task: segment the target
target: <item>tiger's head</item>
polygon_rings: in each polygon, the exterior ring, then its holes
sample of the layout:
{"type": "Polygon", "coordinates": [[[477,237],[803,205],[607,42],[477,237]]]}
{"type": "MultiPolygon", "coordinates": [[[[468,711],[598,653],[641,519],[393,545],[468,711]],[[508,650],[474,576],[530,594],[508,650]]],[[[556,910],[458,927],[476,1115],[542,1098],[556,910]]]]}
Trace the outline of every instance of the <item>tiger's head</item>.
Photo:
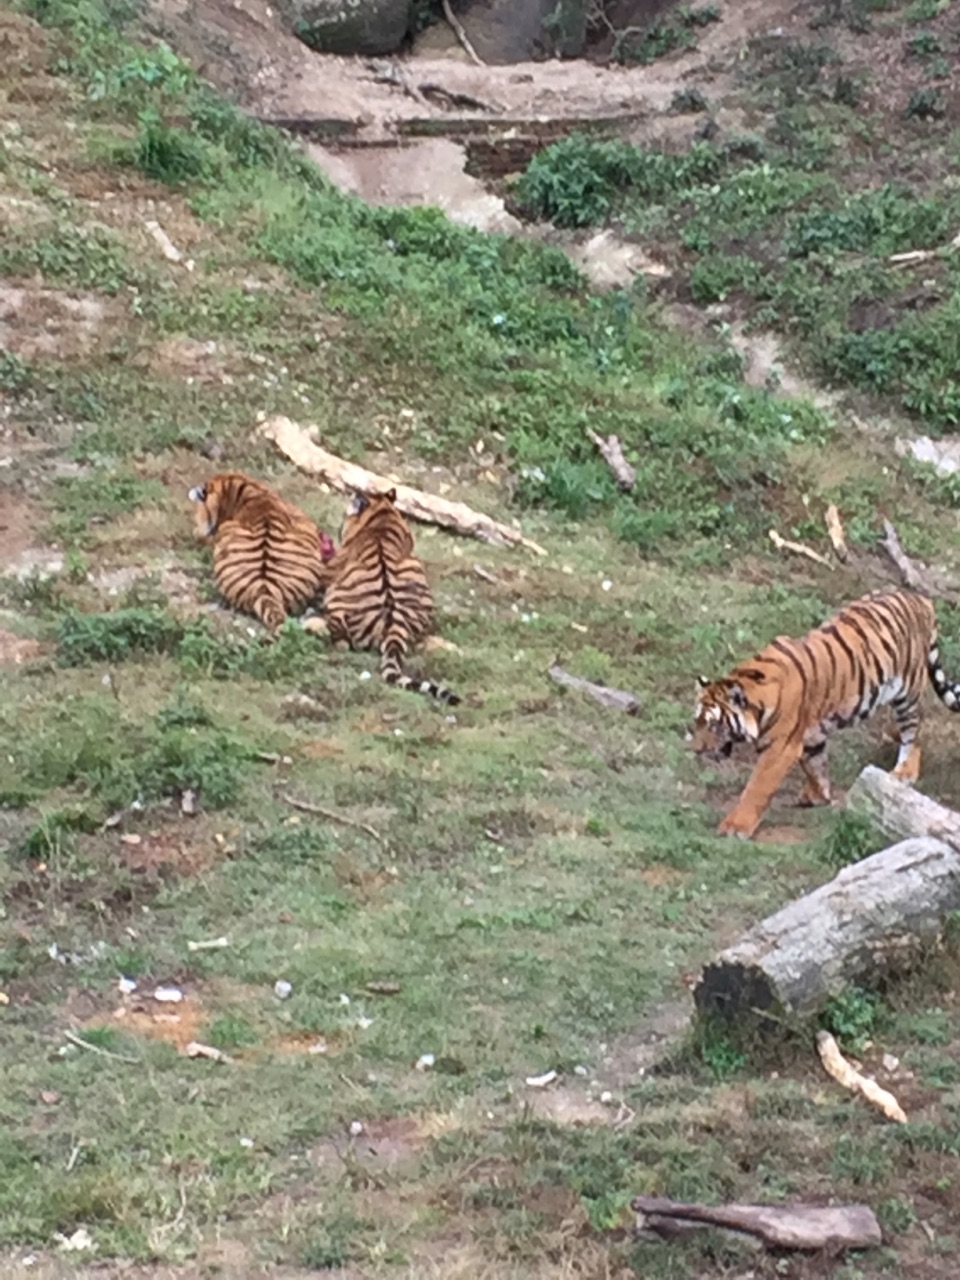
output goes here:
{"type": "Polygon", "coordinates": [[[694,727],[690,737],[693,751],[710,759],[729,757],[736,742],[756,742],[759,737],[763,710],[756,687],[764,682],[764,673],[758,670],[738,670],[735,674],[715,681],[700,676],[694,727]]]}
{"type": "Polygon", "coordinates": [[[378,494],[367,494],[359,490],[355,490],[344,518],[341,530],[341,543],[346,544],[364,529],[386,516],[398,515],[395,505],[396,499],[396,488],[378,494]]]}
{"type": "Polygon", "coordinates": [[[222,472],[214,475],[204,484],[192,487],[188,493],[189,499],[199,505],[194,519],[199,537],[211,537],[222,520],[231,518],[244,498],[246,490],[256,484],[241,472],[222,472]]]}

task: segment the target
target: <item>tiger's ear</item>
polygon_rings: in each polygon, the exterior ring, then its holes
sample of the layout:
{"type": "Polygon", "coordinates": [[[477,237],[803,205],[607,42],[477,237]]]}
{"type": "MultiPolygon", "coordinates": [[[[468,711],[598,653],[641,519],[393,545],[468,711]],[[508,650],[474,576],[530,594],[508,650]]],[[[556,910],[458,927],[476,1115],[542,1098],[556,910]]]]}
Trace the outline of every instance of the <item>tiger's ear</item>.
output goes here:
{"type": "Polygon", "coordinates": [[[359,490],[355,490],[352,497],[348,510],[348,514],[355,517],[365,511],[368,505],[368,499],[366,494],[359,490]]]}
{"type": "Polygon", "coordinates": [[[393,505],[396,501],[397,494],[395,488],[391,488],[382,495],[393,505]]]}
{"type": "Polygon", "coordinates": [[[205,502],[207,495],[205,485],[199,485],[191,488],[188,493],[189,500],[196,502],[205,502]]]}
{"type": "Polygon", "coordinates": [[[698,686],[701,688],[707,688],[712,682],[706,676],[700,675],[697,679],[698,686]]]}

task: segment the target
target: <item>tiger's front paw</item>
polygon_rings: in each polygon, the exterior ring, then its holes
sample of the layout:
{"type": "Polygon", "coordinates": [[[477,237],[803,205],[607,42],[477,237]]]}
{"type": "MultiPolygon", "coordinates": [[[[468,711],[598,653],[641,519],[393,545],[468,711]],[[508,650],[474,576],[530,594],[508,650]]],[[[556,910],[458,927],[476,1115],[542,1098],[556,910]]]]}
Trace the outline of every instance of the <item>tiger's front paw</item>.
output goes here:
{"type": "Polygon", "coordinates": [[[742,839],[751,839],[759,825],[759,819],[745,818],[734,811],[726,817],[718,824],[716,831],[718,835],[729,836],[735,836],[742,839]]]}

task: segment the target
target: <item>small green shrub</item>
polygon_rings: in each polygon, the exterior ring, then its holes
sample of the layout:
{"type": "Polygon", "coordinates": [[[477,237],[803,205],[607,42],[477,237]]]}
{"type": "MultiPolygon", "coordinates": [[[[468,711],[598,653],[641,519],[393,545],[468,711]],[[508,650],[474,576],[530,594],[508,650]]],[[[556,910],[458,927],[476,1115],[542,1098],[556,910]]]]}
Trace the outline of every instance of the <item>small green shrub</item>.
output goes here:
{"type": "Polygon", "coordinates": [[[932,88],[918,89],[912,93],[903,114],[906,119],[931,120],[942,119],[946,114],[947,108],[942,95],[938,89],[932,88]]]}
{"type": "Polygon", "coordinates": [[[154,109],[141,112],[138,134],[132,152],[133,163],[148,178],[174,186],[201,180],[213,176],[214,163],[209,149],[199,137],[181,127],[165,123],[154,109]]]}
{"type": "Polygon", "coordinates": [[[837,996],[830,999],[824,1009],[823,1024],[849,1052],[861,1053],[866,1043],[874,1034],[884,1010],[880,997],[877,993],[856,987],[850,987],[837,996]]]}
{"type": "Polygon", "coordinates": [[[171,653],[178,647],[183,635],[183,625],[160,607],[119,609],[106,614],[86,614],[71,612],[64,616],[59,625],[57,639],[58,661],[62,667],[75,667],[97,662],[117,662],[159,653],[171,653]]]}
{"type": "Polygon", "coordinates": [[[831,867],[838,869],[859,861],[882,848],[884,841],[868,817],[849,810],[844,809],[839,811],[825,838],[822,856],[825,863],[831,867]]]}

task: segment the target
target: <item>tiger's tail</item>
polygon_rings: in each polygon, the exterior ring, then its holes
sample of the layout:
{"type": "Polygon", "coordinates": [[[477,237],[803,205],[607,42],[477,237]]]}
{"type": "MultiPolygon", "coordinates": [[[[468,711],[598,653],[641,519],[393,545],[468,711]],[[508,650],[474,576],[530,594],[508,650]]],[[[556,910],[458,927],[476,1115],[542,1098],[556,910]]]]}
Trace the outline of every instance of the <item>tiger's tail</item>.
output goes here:
{"type": "Polygon", "coordinates": [[[287,613],[279,593],[272,585],[263,583],[252,604],[252,612],[271,633],[276,633],[281,628],[287,617],[287,613]]]}
{"type": "Polygon", "coordinates": [[[935,637],[928,652],[927,663],[930,680],[938,697],[948,709],[954,712],[960,712],[960,683],[950,681],[946,676],[941,666],[938,644],[935,637]]]}
{"type": "Polygon", "coordinates": [[[385,642],[381,651],[381,677],[387,683],[400,688],[420,693],[433,698],[449,706],[458,706],[461,700],[458,695],[445,686],[426,679],[418,679],[404,673],[403,665],[406,649],[402,640],[394,637],[385,642]]]}

